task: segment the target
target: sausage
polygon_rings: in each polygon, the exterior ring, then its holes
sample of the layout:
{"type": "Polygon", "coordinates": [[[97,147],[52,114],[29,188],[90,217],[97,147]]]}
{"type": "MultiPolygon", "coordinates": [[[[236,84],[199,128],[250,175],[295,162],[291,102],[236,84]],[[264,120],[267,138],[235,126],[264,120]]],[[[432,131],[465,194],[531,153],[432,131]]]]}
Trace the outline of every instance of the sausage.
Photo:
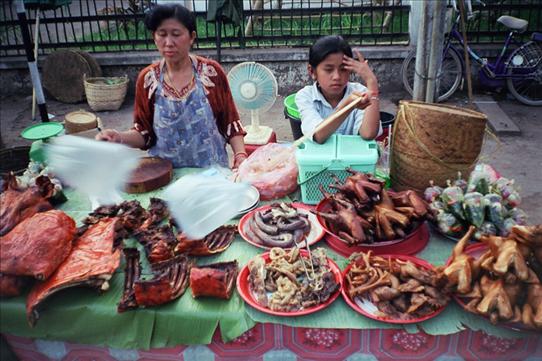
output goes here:
{"type": "Polygon", "coordinates": [[[284,233],[277,235],[273,236],[266,233],[259,228],[252,218],[249,222],[250,227],[252,231],[257,237],[257,238],[261,240],[264,245],[273,247],[277,247],[286,248],[291,246],[293,242],[293,235],[290,233],[284,233]]]}
{"type": "Polygon", "coordinates": [[[278,230],[283,231],[295,231],[296,229],[300,229],[304,227],[306,225],[303,219],[299,219],[289,222],[283,219],[279,219],[277,223],[278,230]]]}
{"type": "Polygon", "coordinates": [[[276,226],[265,223],[260,212],[255,212],[254,217],[254,221],[258,228],[264,232],[270,235],[277,235],[279,232],[279,228],[276,226]]]}

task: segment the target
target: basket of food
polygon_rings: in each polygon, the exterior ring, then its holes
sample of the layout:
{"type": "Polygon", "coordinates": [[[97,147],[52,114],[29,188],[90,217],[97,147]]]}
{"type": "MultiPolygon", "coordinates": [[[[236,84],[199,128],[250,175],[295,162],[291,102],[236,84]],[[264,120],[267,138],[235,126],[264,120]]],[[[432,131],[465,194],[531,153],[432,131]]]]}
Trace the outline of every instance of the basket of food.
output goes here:
{"type": "Polygon", "coordinates": [[[88,104],[93,111],[113,110],[118,110],[124,101],[129,81],[126,75],[122,77],[101,77],[85,78],[84,81],[85,92],[88,104]]]}

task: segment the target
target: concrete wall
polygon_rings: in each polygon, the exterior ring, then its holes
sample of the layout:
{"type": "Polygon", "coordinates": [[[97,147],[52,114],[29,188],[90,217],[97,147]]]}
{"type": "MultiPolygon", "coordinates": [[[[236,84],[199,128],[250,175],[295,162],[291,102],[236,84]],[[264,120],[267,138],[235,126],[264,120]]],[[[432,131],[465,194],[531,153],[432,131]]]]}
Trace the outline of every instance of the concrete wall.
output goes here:
{"type": "MultiPolygon", "coordinates": [[[[279,85],[279,94],[286,95],[294,92],[310,82],[306,67],[307,66],[308,50],[299,48],[279,48],[273,49],[222,50],[222,64],[227,73],[232,66],[245,61],[253,61],[261,63],[270,68],[276,77],[279,85]]],[[[410,48],[406,46],[386,46],[384,47],[369,47],[361,49],[379,80],[381,92],[396,91],[403,88],[400,71],[402,62],[409,52],[410,48]]],[[[141,69],[159,58],[158,52],[125,52],[121,53],[100,53],[92,54],[102,68],[104,76],[115,76],[128,75],[131,81],[129,94],[133,94],[135,81],[141,69]]],[[[15,57],[0,59],[0,97],[31,94],[31,82],[25,57],[15,57]]],[[[482,56],[491,56],[496,53],[493,47],[477,49],[482,56]]],[[[195,53],[216,59],[216,51],[199,51],[195,53]]],[[[41,57],[38,64],[42,63],[46,57],[41,57]]]]}

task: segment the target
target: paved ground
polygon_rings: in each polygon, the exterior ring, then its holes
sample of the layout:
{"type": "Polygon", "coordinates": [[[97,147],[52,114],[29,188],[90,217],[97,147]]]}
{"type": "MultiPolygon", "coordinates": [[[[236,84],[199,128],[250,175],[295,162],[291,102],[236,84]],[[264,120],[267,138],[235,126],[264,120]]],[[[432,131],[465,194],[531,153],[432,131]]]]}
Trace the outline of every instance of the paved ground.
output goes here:
{"type": "MultiPolygon", "coordinates": [[[[504,95],[493,95],[506,114],[518,125],[522,132],[521,136],[500,136],[498,143],[491,137],[486,138],[481,159],[495,167],[504,176],[515,179],[517,184],[520,188],[523,201],[522,207],[529,214],[531,223],[542,223],[542,109],[524,106],[504,95]]],[[[0,126],[2,138],[5,146],[10,147],[30,144],[18,135],[25,127],[38,122],[31,120],[31,96],[26,97],[11,97],[0,99],[0,126]]],[[[285,118],[283,112],[283,97],[279,96],[274,106],[261,119],[262,124],[272,127],[276,132],[279,141],[289,141],[293,140],[289,122],[285,118]]],[[[131,126],[133,99],[127,99],[119,111],[98,113],[105,127],[113,127],[120,130],[127,129],[131,126]]],[[[91,111],[86,103],[74,104],[65,104],[49,100],[48,105],[49,112],[56,115],[58,119],[63,120],[65,114],[80,109],[91,111]]],[[[390,112],[395,114],[397,100],[409,98],[403,91],[387,95],[382,102],[382,110],[390,112]]],[[[465,94],[460,94],[447,103],[455,105],[466,106],[465,94]]],[[[250,115],[243,112],[241,116],[245,124],[250,123],[250,115]]]]}

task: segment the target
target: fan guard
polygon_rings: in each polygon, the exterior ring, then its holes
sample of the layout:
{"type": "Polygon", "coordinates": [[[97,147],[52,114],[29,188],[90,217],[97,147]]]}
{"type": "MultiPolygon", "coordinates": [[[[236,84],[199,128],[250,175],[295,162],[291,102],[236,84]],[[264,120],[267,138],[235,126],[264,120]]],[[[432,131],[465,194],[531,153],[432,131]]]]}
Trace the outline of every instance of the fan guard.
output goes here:
{"type": "Polygon", "coordinates": [[[273,131],[268,127],[259,125],[259,116],[260,112],[265,112],[271,108],[275,101],[277,96],[278,87],[276,79],[270,69],[260,64],[253,62],[244,62],[233,67],[228,74],[228,79],[235,104],[242,109],[251,111],[251,125],[245,127],[247,131],[245,138],[245,143],[250,144],[265,144],[269,139],[273,131]]]}

